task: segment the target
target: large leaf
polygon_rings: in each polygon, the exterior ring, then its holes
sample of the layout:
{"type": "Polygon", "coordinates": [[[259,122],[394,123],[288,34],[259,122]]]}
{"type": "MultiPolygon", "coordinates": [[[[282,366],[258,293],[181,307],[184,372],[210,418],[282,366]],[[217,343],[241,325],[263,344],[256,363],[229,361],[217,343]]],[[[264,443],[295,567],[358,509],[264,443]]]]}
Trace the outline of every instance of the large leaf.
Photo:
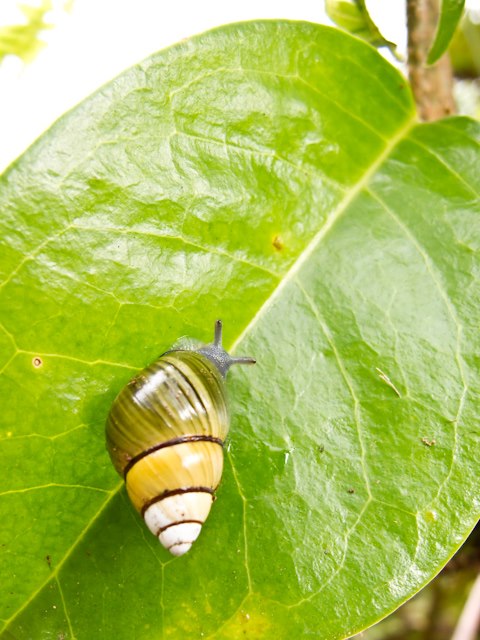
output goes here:
{"type": "Polygon", "coordinates": [[[478,125],[464,118],[418,126],[406,81],[369,46],[336,30],[302,23],[264,22],[228,26],[181,43],[133,67],[62,119],[5,173],[0,183],[2,261],[1,317],[2,369],[1,612],[5,638],[137,638],[342,638],[386,615],[429,580],[461,544],[478,517],[478,368],[479,284],[478,125]],[[198,541],[186,556],[174,560],[153,538],[129,504],[104,450],[103,424],[112,399],[128,378],[184,333],[209,341],[216,317],[225,321],[227,346],[257,357],[258,365],[230,373],[233,422],[219,497],[198,541]]]}
{"type": "Polygon", "coordinates": [[[465,0],[442,0],[440,15],[435,38],[428,55],[428,63],[433,64],[444,54],[447,49],[462,15],[465,3],[465,0]]]}

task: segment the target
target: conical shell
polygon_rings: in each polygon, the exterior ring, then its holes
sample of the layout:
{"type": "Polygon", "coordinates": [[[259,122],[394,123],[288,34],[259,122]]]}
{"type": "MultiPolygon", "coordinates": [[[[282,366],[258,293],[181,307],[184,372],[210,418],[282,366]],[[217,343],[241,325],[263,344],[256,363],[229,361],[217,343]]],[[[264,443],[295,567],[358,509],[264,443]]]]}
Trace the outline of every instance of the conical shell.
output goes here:
{"type": "Polygon", "coordinates": [[[147,526],[166,548],[177,556],[187,552],[199,534],[211,507],[215,490],[220,482],[223,466],[223,442],[229,429],[229,418],[223,377],[212,362],[201,353],[189,351],[173,351],[166,354],[135,377],[119,394],[113,404],[107,423],[107,447],[117,471],[125,477],[127,492],[136,509],[143,514],[147,526]]]}

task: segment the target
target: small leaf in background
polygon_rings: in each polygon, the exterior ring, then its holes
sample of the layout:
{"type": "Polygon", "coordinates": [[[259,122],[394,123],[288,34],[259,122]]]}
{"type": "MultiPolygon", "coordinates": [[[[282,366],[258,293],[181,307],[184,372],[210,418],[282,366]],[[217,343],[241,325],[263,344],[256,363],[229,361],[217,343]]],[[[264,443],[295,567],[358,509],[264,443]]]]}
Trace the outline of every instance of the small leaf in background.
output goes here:
{"type": "Polygon", "coordinates": [[[459,113],[480,119],[480,21],[474,19],[475,13],[467,9],[460,22],[449,45],[448,51],[456,80],[454,86],[455,99],[459,113]]]}
{"type": "Polygon", "coordinates": [[[462,15],[465,3],[465,0],[442,0],[440,15],[435,38],[427,58],[428,64],[433,64],[444,54],[447,49],[462,15]]]}
{"type": "Polygon", "coordinates": [[[6,55],[14,55],[20,58],[25,62],[30,62],[45,45],[39,36],[43,31],[53,28],[51,24],[45,21],[45,16],[52,8],[52,0],[42,0],[40,6],[34,6],[26,4],[19,4],[19,7],[24,15],[26,22],[22,24],[0,27],[0,63],[6,55]]]}
{"type": "Polygon", "coordinates": [[[396,45],[385,39],[374,22],[371,18],[364,0],[325,0],[325,6],[327,14],[333,22],[350,33],[363,39],[376,47],[388,47],[395,54],[396,45]]]}
{"type": "Polygon", "coordinates": [[[480,76],[480,21],[473,21],[471,12],[467,10],[454,34],[448,49],[454,72],[456,77],[478,79],[480,76]]]}
{"type": "Polygon", "coordinates": [[[464,117],[419,126],[406,80],[371,47],[339,30],[299,22],[273,21],[228,25],[187,40],[132,67],[63,117],[0,177],[0,372],[2,471],[0,478],[0,639],[54,638],[138,640],[315,638],[343,639],[381,619],[424,586],[461,545],[479,517],[479,352],[480,298],[479,123],[464,117]],[[193,550],[175,560],[147,530],[131,506],[105,451],[104,423],[113,398],[132,375],[183,335],[207,340],[216,318],[224,319],[226,348],[256,356],[257,366],[229,375],[233,420],[218,499],[193,550]]]}
{"type": "MultiPolygon", "coordinates": [[[[24,23],[5,26],[0,26],[0,64],[6,56],[11,55],[16,56],[26,63],[31,62],[46,44],[41,38],[42,33],[47,30],[51,29],[55,26],[47,18],[47,14],[53,9],[52,0],[41,0],[40,3],[31,4],[23,3],[18,3],[18,7],[23,14],[25,19],[24,23]]],[[[62,9],[66,11],[70,11],[72,6],[73,0],[63,0],[62,9]]]]}

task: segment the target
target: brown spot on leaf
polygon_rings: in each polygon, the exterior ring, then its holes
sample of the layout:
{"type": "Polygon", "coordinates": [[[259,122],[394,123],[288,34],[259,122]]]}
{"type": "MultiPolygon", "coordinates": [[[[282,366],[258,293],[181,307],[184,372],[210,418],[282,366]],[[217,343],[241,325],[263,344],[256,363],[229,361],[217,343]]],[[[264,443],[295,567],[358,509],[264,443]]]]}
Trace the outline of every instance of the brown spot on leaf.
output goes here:
{"type": "Polygon", "coordinates": [[[38,368],[42,366],[43,364],[43,360],[39,357],[38,356],[33,358],[32,363],[35,368],[38,368]]]}
{"type": "Polygon", "coordinates": [[[278,251],[280,251],[284,248],[284,244],[283,240],[280,235],[275,235],[272,240],[272,244],[274,248],[278,251]]]}

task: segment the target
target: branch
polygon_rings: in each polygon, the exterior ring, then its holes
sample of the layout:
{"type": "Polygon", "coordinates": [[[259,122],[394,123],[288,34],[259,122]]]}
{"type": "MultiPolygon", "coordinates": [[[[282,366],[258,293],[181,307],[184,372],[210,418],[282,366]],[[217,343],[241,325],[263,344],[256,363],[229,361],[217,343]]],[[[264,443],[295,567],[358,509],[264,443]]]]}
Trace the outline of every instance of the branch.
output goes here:
{"type": "Polygon", "coordinates": [[[434,37],[439,15],[438,0],[407,0],[408,52],[408,66],[410,81],[421,119],[427,121],[433,121],[451,114],[455,112],[455,105],[453,97],[453,73],[448,55],[442,56],[438,62],[430,66],[425,65],[430,47],[434,37]]]}

